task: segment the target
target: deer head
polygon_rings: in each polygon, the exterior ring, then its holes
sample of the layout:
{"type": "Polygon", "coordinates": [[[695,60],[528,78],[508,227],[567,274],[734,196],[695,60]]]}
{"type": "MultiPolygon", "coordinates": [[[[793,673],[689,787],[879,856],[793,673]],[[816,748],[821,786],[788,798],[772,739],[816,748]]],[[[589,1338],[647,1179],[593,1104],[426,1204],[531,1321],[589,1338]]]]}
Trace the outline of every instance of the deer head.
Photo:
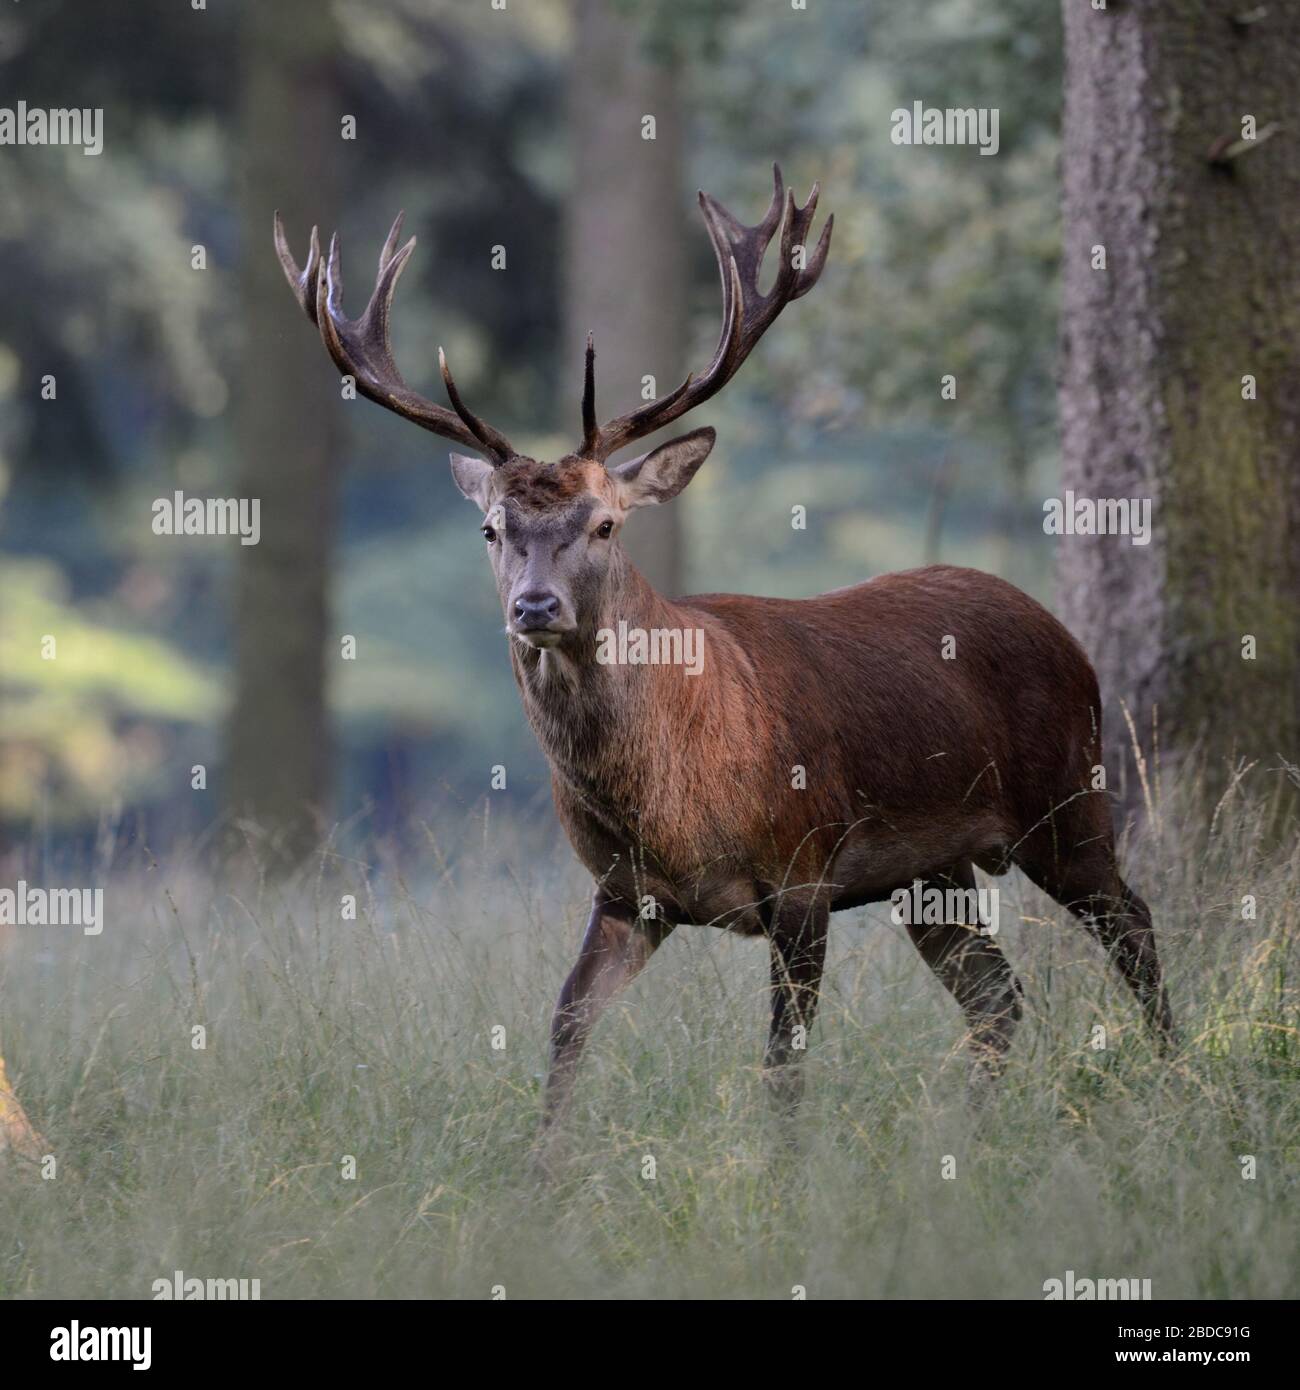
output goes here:
{"type": "Polygon", "coordinates": [[[593,342],[588,337],[582,410],[583,436],[577,450],[552,464],[516,453],[506,437],[465,408],[441,349],[438,360],[452,411],[408,389],[396,367],[390,347],[389,318],[396,283],[414,247],[414,237],[398,248],[403,215],[399,214],[381,251],[375,288],[360,319],[343,316],[339,241],[335,233],[324,265],[314,227],[306,266],[301,271],[288,249],[278,212],[274,224],[276,250],[296,299],[319,330],[330,357],[368,399],[480,455],[450,455],[456,485],[483,513],[482,527],[510,634],[533,649],[560,646],[593,620],[603,586],[627,565],[618,538],[626,517],[634,508],[668,502],[685,487],[713,448],[715,431],[700,428],[620,464],[607,462],[615,453],[664,427],[713,397],[731,378],[785,305],[807,293],[820,277],[829,249],[834,217],[828,218],[812,255],[804,247],[815,216],[819,189],[815,183],[806,205],[800,208],[774,165],[774,193],[765,215],[754,227],[743,225],[707,193],[698,197],[721,275],[723,331],[710,363],[671,392],[605,424],[597,425],[593,342]],[[764,254],[780,226],[780,261],[772,288],[763,295],[757,286],[764,254]]]}

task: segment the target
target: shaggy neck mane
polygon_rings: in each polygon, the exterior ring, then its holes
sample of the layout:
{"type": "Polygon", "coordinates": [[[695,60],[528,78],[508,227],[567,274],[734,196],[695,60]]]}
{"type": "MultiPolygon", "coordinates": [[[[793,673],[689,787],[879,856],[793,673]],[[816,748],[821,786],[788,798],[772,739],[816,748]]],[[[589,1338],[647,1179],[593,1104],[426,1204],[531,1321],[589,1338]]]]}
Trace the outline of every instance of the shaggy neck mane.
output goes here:
{"type": "Polygon", "coordinates": [[[604,820],[623,829],[646,828],[643,818],[653,807],[668,811],[662,798],[674,779],[674,769],[697,743],[721,723],[716,648],[706,643],[703,673],[689,677],[681,666],[604,664],[597,661],[599,630],[617,630],[621,620],[630,629],[688,629],[700,626],[702,615],[661,597],[621,552],[608,572],[596,613],[588,615],[561,648],[537,651],[517,641],[511,642],[512,662],[528,717],[557,777],[604,820]]]}

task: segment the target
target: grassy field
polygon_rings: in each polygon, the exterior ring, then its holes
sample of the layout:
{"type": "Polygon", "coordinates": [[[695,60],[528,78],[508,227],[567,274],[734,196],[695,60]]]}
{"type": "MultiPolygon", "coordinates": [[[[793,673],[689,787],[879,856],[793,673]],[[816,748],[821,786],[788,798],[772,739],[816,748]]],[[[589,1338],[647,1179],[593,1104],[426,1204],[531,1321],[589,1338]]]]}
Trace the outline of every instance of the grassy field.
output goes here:
{"type": "Polygon", "coordinates": [[[14,928],[0,945],[3,1042],[13,1081],[59,1163],[52,1181],[15,1159],[0,1165],[0,1296],[145,1297],[159,1277],[259,1278],[262,1297],[372,1297],[735,1297],[972,1297],[1040,1298],[1050,1277],[1150,1278],[1154,1297],[1295,1297],[1300,1153],[1300,857],[1294,844],[1264,849],[1259,804],[1277,775],[1255,770],[1210,820],[1179,816],[1168,801],[1125,855],[1129,877],[1152,905],[1185,1050],[1169,1063],[1153,1055],[1130,1001],[1083,930],[1016,875],[1001,880],[1003,943],[1026,988],[1028,1008],[1001,1092],[978,1121],[965,1106],[960,1013],[883,911],[835,917],[824,1005],[811,1047],[801,1150],[783,1149],[757,1070],[766,1026],[766,948],[704,929],[680,929],[597,1031],[582,1071],[563,1177],[541,1188],[529,1170],[550,1009],[579,937],[589,885],[548,829],[509,828],[486,816],[431,830],[418,874],[325,852],[305,876],[283,887],[214,883],[190,863],[150,866],[145,852],[118,850],[79,881],[105,886],[106,929],[94,939],[69,928],[14,928]],[[341,895],[357,895],[357,920],[341,920],[341,895]],[[1105,1051],[1089,1044],[1096,1023],[1108,1030],[1105,1051]],[[1257,899],[1257,919],[1242,920],[1243,896],[1257,899]]]}

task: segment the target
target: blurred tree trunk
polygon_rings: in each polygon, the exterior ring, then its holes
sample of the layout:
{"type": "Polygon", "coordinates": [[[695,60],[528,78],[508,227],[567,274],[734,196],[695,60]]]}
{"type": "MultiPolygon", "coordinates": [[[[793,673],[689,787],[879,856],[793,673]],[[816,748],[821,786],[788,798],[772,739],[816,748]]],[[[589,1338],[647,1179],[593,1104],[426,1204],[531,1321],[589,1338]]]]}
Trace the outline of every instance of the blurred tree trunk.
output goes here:
{"type": "Polygon", "coordinates": [[[1151,756],[1153,719],[1167,767],[1200,742],[1209,753],[1219,787],[1227,756],[1296,759],[1300,716],[1300,263],[1294,244],[1300,217],[1300,138],[1291,119],[1300,60],[1300,7],[1270,5],[1258,22],[1236,26],[1230,16],[1253,8],[1217,0],[1132,0],[1100,10],[1068,0],[1064,4],[1067,62],[1064,144],[1064,301],[1060,398],[1064,488],[1088,498],[1152,498],[1152,540],[1144,547],[1118,536],[1059,538],[1063,616],[1097,663],[1106,709],[1111,784],[1131,806],[1137,796],[1121,700],[1131,709],[1144,752],[1151,756]],[[1270,121],[1286,119],[1288,129],[1224,162],[1212,162],[1211,150],[1240,139],[1247,114],[1263,133],[1270,121]],[[1243,376],[1257,381],[1257,400],[1243,399],[1243,376]],[[1242,659],[1247,635],[1258,645],[1255,660],[1242,659]],[[1106,269],[1091,268],[1097,246],[1105,247],[1106,269]]]}
{"type": "MultiPolygon", "coordinates": [[[[565,301],[562,379],[575,383],[570,408],[560,425],[580,438],[581,371],[587,332],[594,331],[597,356],[597,410],[602,421],[642,404],[642,378],[653,375],[657,395],[673,389],[685,375],[687,261],[684,241],[682,140],[678,87],[673,71],[647,53],[643,26],[619,13],[610,0],[574,0],[570,110],[574,179],[566,206],[565,301]],[[643,139],[643,118],[654,117],[655,139],[643,139]]],[[[685,578],[679,503],[642,510],[628,523],[624,541],[635,563],[657,588],[670,595],[681,593],[685,578]]],[[[671,430],[637,445],[625,458],[672,436],[671,430]]]]}
{"type": "Polygon", "coordinates": [[[272,211],[279,208],[300,264],[304,262],[311,223],[332,217],[341,115],[333,81],[338,42],[330,7],[310,0],[281,0],[242,7],[241,202],[243,248],[240,282],[244,333],[237,410],[237,493],[261,499],[261,544],[240,548],[236,596],[236,689],[228,752],[228,806],[236,815],[250,818],[271,837],[279,863],[289,863],[310,846],[329,791],[329,756],[324,667],[338,446],[336,380],[315,332],[293,302],[273,250],[272,211]]]}

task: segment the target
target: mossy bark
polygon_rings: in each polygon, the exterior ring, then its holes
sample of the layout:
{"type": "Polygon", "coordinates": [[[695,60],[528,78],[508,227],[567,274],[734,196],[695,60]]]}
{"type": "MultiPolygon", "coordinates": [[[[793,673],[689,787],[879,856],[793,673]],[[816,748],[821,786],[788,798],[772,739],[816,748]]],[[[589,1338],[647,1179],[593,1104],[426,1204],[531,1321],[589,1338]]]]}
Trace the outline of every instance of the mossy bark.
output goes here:
{"type": "Polygon", "coordinates": [[[1300,7],[1272,5],[1252,24],[1235,19],[1255,8],[1228,0],[1112,0],[1103,11],[1082,0],[1064,0],[1067,64],[1063,162],[1065,230],[1061,377],[1062,487],[1091,498],[1152,498],[1152,540],[1144,547],[1117,536],[1059,538],[1060,604],[1064,618],[1090,651],[1102,682],[1112,782],[1129,803],[1137,799],[1130,740],[1119,702],[1128,705],[1148,759],[1156,726],[1166,769],[1200,746],[1210,756],[1211,787],[1222,784],[1230,757],[1300,761],[1300,258],[1300,132],[1295,123],[1296,75],[1300,70],[1300,7]],[[1256,140],[1225,159],[1247,116],[1255,118],[1256,140]],[[1105,269],[1093,268],[1095,247],[1105,247],[1105,269]],[[1242,656],[1246,638],[1254,638],[1254,659],[1242,656]]]}

